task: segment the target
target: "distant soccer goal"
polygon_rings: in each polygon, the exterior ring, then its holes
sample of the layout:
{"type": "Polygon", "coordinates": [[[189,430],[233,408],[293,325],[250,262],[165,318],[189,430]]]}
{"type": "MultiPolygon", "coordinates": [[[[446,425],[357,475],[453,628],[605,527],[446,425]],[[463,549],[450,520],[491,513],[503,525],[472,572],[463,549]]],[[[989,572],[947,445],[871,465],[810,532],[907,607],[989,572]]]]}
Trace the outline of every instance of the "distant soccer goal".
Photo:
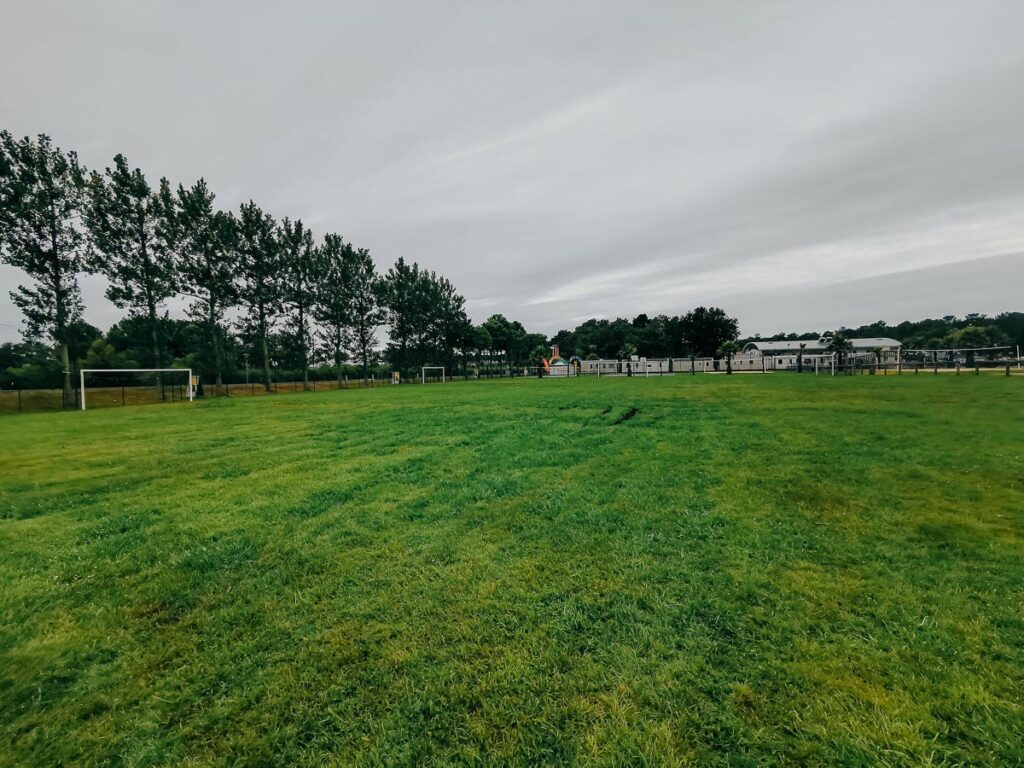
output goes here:
{"type": "MultiPolygon", "coordinates": [[[[445,368],[442,366],[424,366],[421,371],[421,380],[424,385],[427,381],[428,375],[428,371],[440,371],[440,379],[441,383],[445,383],[445,368]]],[[[438,376],[435,374],[430,377],[435,380],[438,376]]]]}
{"type": "Polygon", "coordinates": [[[197,381],[190,368],[135,369],[80,369],[80,410],[86,410],[88,403],[97,406],[125,405],[177,401],[194,401],[197,381]]]}

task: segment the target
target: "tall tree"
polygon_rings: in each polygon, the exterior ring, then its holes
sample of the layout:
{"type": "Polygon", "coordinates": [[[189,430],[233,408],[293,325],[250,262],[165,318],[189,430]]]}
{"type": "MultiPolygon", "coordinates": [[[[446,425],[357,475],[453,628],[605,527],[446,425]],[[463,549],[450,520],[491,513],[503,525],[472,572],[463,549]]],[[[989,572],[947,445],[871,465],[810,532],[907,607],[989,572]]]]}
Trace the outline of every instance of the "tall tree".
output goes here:
{"type": "Polygon", "coordinates": [[[164,365],[164,353],[159,324],[159,313],[163,302],[176,293],[176,266],[173,245],[174,200],[167,179],[161,179],[158,191],[152,190],[141,170],[130,168],[124,156],[119,154],[102,175],[95,172],[90,177],[90,197],[86,219],[95,249],[88,261],[91,271],[104,274],[108,278],[107,297],[117,306],[146,319],[149,326],[152,364],[158,368],[164,365]]]}
{"type": "Polygon", "coordinates": [[[266,391],[272,391],[271,368],[268,335],[281,309],[281,272],[282,266],[274,219],[269,214],[265,214],[253,201],[241,205],[237,228],[237,249],[239,264],[239,300],[246,310],[246,318],[255,336],[255,341],[261,361],[263,384],[266,391]]]}
{"type": "Polygon", "coordinates": [[[282,297],[284,305],[291,311],[288,316],[303,372],[303,388],[308,390],[309,351],[311,344],[309,319],[316,297],[316,291],[322,278],[322,263],[319,249],[314,249],[312,231],[302,225],[301,219],[293,221],[285,217],[278,228],[277,238],[280,245],[280,256],[282,260],[282,297]]]}
{"type": "Polygon", "coordinates": [[[430,302],[426,308],[428,315],[432,320],[430,324],[434,334],[434,350],[437,362],[444,364],[452,374],[457,372],[456,352],[464,347],[466,337],[471,327],[465,309],[465,299],[457,291],[452,283],[446,278],[430,273],[430,280],[432,285],[430,302]]]}
{"type": "Polygon", "coordinates": [[[34,142],[28,138],[17,141],[5,130],[0,135],[0,259],[23,270],[35,283],[10,292],[11,298],[24,314],[27,338],[47,338],[56,346],[63,377],[64,403],[73,404],[69,329],[81,318],[82,302],[76,274],[83,268],[84,233],[80,221],[84,200],[84,175],[74,152],[65,152],[53,146],[49,137],[40,134],[34,142]]]}
{"type": "Polygon", "coordinates": [[[514,341],[513,337],[514,333],[511,323],[501,314],[496,314],[491,316],[484,322],[482,327],[486,329],[491,339],[492,344],[491,348],[492,352],[500,352],[503,360],[511,367],[511,350],[514,341]]]}
{"type": "Polygon", "coordinates": [[[323,266],[323,277],[317,287],[314,315],[321,328],[321,336],[336,368],[337,380],[340,386],[342,380],[341,364],[344,358],[346,344],[345,338],[349,315],[349,296],[346,281],[345,253],[347,246],[340,235],[329,233],[324,236],[324,242],[318,248],[320,260],[323,266]]]}
{"type": "Polygon", "coordinates": [[[181,291],[194,299],[189,310],[191,316],[206,328],[216,384],[220,386],[223,382],[224,359],[222,338],[223,334],[222,324],[225,312],[236,299],[235,257],[237,223],[231,213],[213,210],[214,195],[209,190],[204,180],[200,180],[188,190],[179,185],[174,230],[178,254],[181,291]]]}
{"type": "Polygon", "coordinates": [[[367,249],[356,249],[348,243],[344,252],[344,268],[343,275],[348,307],[345,340],[347,350],[361,362],[364,379],[368,378],[371,358],[376,344],[376,331],[386,318],[380,302],[381,287],[372,258],[367,249]]]}
{"type": "Polygon", "coordinates": [[[385,275],[382,284],[382,303],[385,308],[390,340],[389,348],[390,356],[403,378],[407,376],[410,360],[410,350],[414,343],[421,328],[422,308],[422,298],[420,286],[420,269],[416,263],[409,265],[401,256],[385,275]]]}
{"type": "Polygon", "coordinates": [[[698,307],[685,315],[680,321],[679,326],[685,346],[698,356],[713,357],[725,342],[737,340],[738,334],[738,324],[736,319],[728,316],[725,311],[717,307],[698,307]]]}

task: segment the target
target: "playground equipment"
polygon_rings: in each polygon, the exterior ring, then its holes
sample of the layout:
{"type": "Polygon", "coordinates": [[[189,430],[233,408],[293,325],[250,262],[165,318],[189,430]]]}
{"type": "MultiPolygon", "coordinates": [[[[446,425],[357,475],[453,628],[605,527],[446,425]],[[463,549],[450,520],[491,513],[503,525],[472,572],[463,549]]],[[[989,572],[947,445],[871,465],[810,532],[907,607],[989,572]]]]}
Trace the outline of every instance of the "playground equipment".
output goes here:
{"type": "Polygon", "coordinates": [[[541,358],[541,364],[543,371],[543,375],[550,376],[569,376],[578,375],[580,367],[579,358],[574,357],[569,360],[560,357],[558,346],[551,346],[551,358],[541,358]]]}

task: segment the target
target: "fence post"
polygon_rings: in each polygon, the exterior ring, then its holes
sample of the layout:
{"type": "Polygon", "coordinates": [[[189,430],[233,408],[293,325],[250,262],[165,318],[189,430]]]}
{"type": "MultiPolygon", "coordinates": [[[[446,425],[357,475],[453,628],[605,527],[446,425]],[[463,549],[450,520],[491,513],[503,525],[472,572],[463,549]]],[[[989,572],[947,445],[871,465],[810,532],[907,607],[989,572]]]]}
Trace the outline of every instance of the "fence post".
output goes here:
{"type": "Polygon", "coordinates": [[[121,389],[121,393],[122,405],[124,408],[125,404],[125,386],[122,382],[121,389]]]}

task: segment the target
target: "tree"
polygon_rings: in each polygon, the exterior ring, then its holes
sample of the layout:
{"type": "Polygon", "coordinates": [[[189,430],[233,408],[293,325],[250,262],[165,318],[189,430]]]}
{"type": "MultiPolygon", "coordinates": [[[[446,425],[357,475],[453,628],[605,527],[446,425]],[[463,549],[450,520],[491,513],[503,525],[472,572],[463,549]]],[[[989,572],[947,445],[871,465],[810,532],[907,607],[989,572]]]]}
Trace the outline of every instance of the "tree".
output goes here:
{"type": "MultiPolygon", "coordinates": [[[[491,339],[491,351],[500,352],[503,359],[507,364],[511,373],[513,349],[517,344],[520,334],[510,321],[500,314],[494,314],[484,322],[482,327],[486,329],[491,339]]],[[[524,330],[522,336],[526,335],[524,330]]]]}
{"type": "Polygon", "coordinates": [[[223,382],[224,360],[221,325],[225,311],[236,300],[235,251],[238,224],[232,214],[213,210],[214,195],[209,191],[204,179],[200,179],[191,189],[178,188],[174,232],[179,261],[180,289],[194,300],[188,311],[191,316],[206,327],[208,342],[212,355],[215,382],[219,387],[223,382]]]}
{"type": "Polygon", "coordinates": [[[56,346],[63,377],[64,402],[69,405],[75,403],[72,389],[69,328],[81,317],[82,305],[77,276],[83,266],[84,233],[79,221],[84,203],[84,176],[76,154],[53,146],[49,137],[40,134],[34,142],[28,138],[18,141],[4,130],[0,135],[0,260],[23,270],[35,284],[19,287],[9,295],[25,316],[26,338],[47,338],[56,346]]]}
{"type": "Polygon", "coordinates": [[[316,292],[321,282],[323,269],[319,249],[314,249],[312,231],[302,225],[301,220],[292,221],[286,217],[281,221],[277,237],[280,247],[280,256],[282,260],[282,297],[284,304],[293,311],[289,318],[302,367],[303,389],[308,390],[309,351],[311,344],[308,320],[316,298],[316,292]]]}
{"type": "Polygon", "coordinates": [[[727,375],[731,375],[733,373],[732,366],[732,357],[740,351],[739,345],[732,339],[721,344],[717,351],[719,355],[724,356],[726,360],[726,371],[727,375]]]}
{"type": "Polygon", "coordinates": [[[266,391],[272,391],[270,353],[267,338],[281,307],[281,290],[280,275],[282,266],[279,246],[275,234],[275,223],[272,217],[261,210],[253,201],[241,205],[238,219],[237,238],[239,281],[238,297],[246,312],[246,318],[254,336],[254,341],[261,361],[263,384],[266,391]]]}
{"type": "Polygon", "coordinates": [[[465,301],[450,281],[431,272],[428,277],[429,285],[426,291],[429,297],[426,312],[429,319],[428,330],[432,337],[430,345],[436,361],[442,363],[452,371],[456,370],[456,351],[464,346],[471,325],[465,311],[465,301]]]}
{"type": "Polygon", "coordinates": [[[347,352],[356,357],[362,365],[364,380],[369,378],[369,368],[376,344],[376,331],[386,318],[380,303],[381,285],[368,250],[355,248],[336,234],[327,234],[319,250],[324,272],[318,288],[314,315],[324,328],[326,338],[340,381],[342,354],[347,352]]]}
{"type": "Polygon", "coordinates": [[[487,328],[483,325],[473,326],[470,343],[475,354],[478,375],[483,363],[482,357],[485,353],[489,353],[493,345],[493,341],[487,328]]]}
{"type": "MultiPolygon", "coordinates": [[[[1000,328],[994,325],[983,326],[975,324],[970,324],[951,332],[942,340],[941,345],[947,347],[964,351],[967,364],[973,367],[978,349],[982,349],[1009,345],[1011,340],[1000,328]]],[[[978,321],[977,316],[967,316],[973,320],[978,321]]]]}
{"type": "Polygon", "coordinates": [[[124,156],[118,154],[102,176],[94,171],[90,179],[90,198],[86,219],[95,249],[87,262],[92,272],[103,274],[108,280],[106,295],[116,306],[146,319],[150,334],[150,360],[156,368],[164,366],[164,351],[159,329],[159,313],[162,303],[176,293],[176,267],[173,249],[174,203],[167,179],[161,179],[159,191],[154,192],[139,169],[131,170],[124,156]]]}
{"type": "Polygon", "coordinates": [[[317,287],[315,304],[313,310],[315,318],[321,326],[321,337],[324,341],[335,366],[338,384],[342,382],[342,365],[345,349],[345,335],[349,317],[349,294],[346,280],[345,251],[347,247],[340,235],[329,233],[325,235],[323,244],[318,247],[319,258],[323,266],[323,276],[317,287]]]}
{"type": "Polygon", "coordinates": [[[389,351],[391,358],[404,379],[407,375],[410,358],[410,349],[422,324],[422,299],[420,285],[420,271],[416,262],[409,266],[401,256],[385,275],[382,282],[381,299],[389,329],[390,344],[389,351]]]}
{"type": "Polygon", "coordinates": [[[346,328],[346,348],[352,354],[357,356],[362,366],[364,379],[368,378],[370,365],[376,345],[376,333],[378,328],[384,321],[385,315],[380,303],[381,287],[373,260],[367,249],[355,249],[349,244],[345,253],[345,283],[348,295],[348,314],[346,328]]]}
{"type": "Polygon", "coordinates": [[[736,319],[728,317],[724,311],[717,307],[698,307],[685,315],[680,322],[680,329],[683,343],[695,354],[706,357],[713,356],[726,341],[734,341],[738,336],[738,324],[736,319]]]}
{"type": "Polygon", "coordinates": [[[825,349],[836,356],[838,365],[842,367],[845,362],[847,355],[853,350],[853,344],[842,331],[837,331],[830,336],[825,349]]]}
{"type": "Polygon", "coordinates": [[[4,375],[4,382],[12,387],[31,389],[52,387],[54,382],[60,380],[62,373],[59,369],[59,361],[54,357],[52,349],[37,341],[25,341],[19,344],[8,343],[0,346],[0,368],[4,375]]]}

